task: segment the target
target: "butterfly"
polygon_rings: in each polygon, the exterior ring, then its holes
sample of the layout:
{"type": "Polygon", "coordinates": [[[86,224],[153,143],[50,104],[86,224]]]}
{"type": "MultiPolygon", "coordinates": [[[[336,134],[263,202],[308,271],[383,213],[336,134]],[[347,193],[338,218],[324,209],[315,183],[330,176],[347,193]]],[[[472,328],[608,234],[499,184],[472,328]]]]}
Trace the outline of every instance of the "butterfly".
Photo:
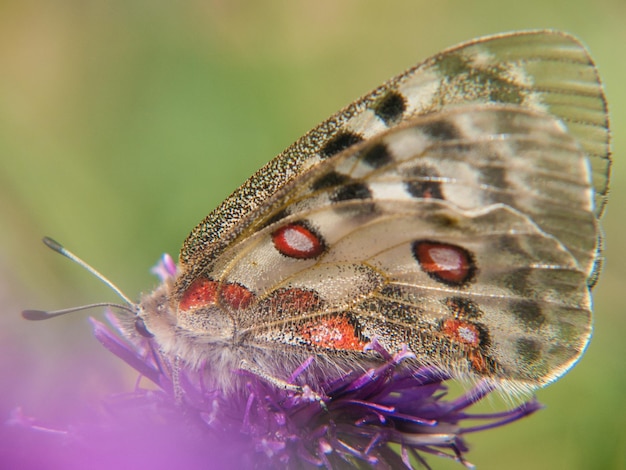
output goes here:
{"type": "Polygon", "coordinates": [[[430,365],[463,380],[484,380],[508,394],[526,393],[560,378],[580,359],[592,332],[592,290],[600,268],[602,236],[598,221],[606,202],[610,161],[607,107],[598,73],[586,49],[572,36],[556,31],[527,31],[480,38],[442,52],[390,80],[321,123],[264,166],[191,231],[180,252],[178,273],[141,299],[127,323],[127,335],[137,341],[154,341],[163,355],[182,367],[205,368],[212,385],[223,390],[236,389],[242,377],[232,373],[243,365],[261,376],[283,380],[310,355],[316,359],[303,379],[314,386],[335,373],[371,366],[382,358],[367,346],[374,340],[391,353],[406,345],[415,356],[413,366],[430,365]]]}

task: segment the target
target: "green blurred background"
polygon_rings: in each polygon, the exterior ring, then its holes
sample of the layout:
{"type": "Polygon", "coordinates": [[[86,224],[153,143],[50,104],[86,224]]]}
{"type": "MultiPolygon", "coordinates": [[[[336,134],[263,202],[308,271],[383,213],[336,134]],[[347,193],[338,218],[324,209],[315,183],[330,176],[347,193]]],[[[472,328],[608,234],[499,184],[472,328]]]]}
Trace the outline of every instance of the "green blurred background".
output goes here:
{"type": "MultiPolygon", "coordinates": [[[[25,0],[0,2],[0,293],[3,309],[0,322],[2,392],[7,400],[24,404],[26,414],[55,417],[43,404],[61,395],[80,398],[132,387],[134,376],[91,338],[85,313],[42,323],[25,323],[18,314],[25,307],[51,309],[116,298],[82,270],[49,251],[39,242],[43,234],[55,237],[109,276],[132,298],[156,285],[148,271],[163,251],[176,255],[188,231],[250,174],[318,122],[378,84],[441,49],[478,36],[517,29],[556,28],[576,34],[590,47],[604,81],[611,109],[615,159],[611,197],[604,223],[607,238],[606,265],[596,292],[595,336],[583,361],[559,383],[537,393],[547,409],[526,420],[499,430],[469,437],[473,448],[468,458],[481,469],[626,469],[626,365],[624,290],[626,275],[626,251],[622,240],[626,227],[626,168],[623,163],[626,134],[626,2],[622,0],[493,1],[485,0],[298,1],[206,0],[169,2],[149,0],[66,1],[25,0]],[[102,381],[106,373],[118,371],[119,379],[102,381]],[[73,380],[57,380],[71,372],[73,380]]],[[[455,463],[429,459],[434,468],[459,468],[455,463]]],[[[503,406],[496,398],[485,409],[503,406]]]]}

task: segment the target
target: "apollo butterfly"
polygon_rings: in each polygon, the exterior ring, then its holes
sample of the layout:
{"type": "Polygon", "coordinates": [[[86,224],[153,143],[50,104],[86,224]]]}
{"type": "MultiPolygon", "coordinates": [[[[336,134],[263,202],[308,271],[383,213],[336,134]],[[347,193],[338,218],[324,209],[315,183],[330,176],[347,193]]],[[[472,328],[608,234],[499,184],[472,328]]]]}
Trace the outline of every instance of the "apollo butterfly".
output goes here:
{"type": "Polygon", "coordinates": [[[366,368],[382,359],[366,346],[374,340],[391,353],[407,345],[415,356],[412,366],[431,365],[461,379],[484,379],[507,394],[525,393],[559,378],[577,362],[589,341],[592,327],[591,291],[600,267],[601,232],[598,221],[605,205],[610,164],[607,108],[598,74],[588,52],[574,37],[555,31],[528,31],[480,38],[447,50],[400,74],[322,122],[262,168],[192,230],[180,253],[178,274],[141,299],[127,320],[127,335],[141,342],[150,336],[165,357],[191,368],[206,368],[212,385],[226,391],[237,388],[242,378],[232,372],[243,365],[265,376],[283,380],[311,354],[317,358],[301,379],[314,386],[322,377],[357,368],[366,368]]]}

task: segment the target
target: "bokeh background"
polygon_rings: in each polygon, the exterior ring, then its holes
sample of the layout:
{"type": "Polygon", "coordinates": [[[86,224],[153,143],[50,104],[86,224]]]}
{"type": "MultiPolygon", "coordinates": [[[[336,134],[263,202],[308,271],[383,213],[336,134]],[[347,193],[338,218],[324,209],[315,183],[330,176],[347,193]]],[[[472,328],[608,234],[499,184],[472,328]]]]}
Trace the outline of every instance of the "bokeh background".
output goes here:
{"type": "MultiPolygon", "coordinates": [[[[47,250],[39,241],[44,234],[55,237],[105,273],[133,299],[157,283],[148,271],[163,251],[176,255],[188,231],[250,174],[318,122],[383,81],[441,49],[481,35],[517,29],[556,28],[576,34],[590,47],[604,81],[611,110],[615,160],[610,201],[605,219],[607,264],[595,293],[596,317],[594,340],[582,362],[561,381],[537,394],[547,409],[526,420],[499,430],[469,437],[473,448],[468,458],[482,469],[626,469],[626,339],[625,281],[626,131],[626,2],[622,0],[552,0],[502,1],[476,0],[306,1],[206,0],[171,2],[144,0],[71,1],[18,0],[0,2],[0,395],[0,422],[14,405],[21,404],[26,414],[54,420],[73,411],[48,406],[61,398],[83,400],[131,388],[135,376],[92,339],[85,313],[40,323],[27,323],[18,316],[23,307],[53,309],[116,298],[83,270],[47,250]]],[[[429,459],[434,468],[460,468],[455,463],[429,459]]],[[[503,406],[495,398],[485,408],[503,406]]]]}

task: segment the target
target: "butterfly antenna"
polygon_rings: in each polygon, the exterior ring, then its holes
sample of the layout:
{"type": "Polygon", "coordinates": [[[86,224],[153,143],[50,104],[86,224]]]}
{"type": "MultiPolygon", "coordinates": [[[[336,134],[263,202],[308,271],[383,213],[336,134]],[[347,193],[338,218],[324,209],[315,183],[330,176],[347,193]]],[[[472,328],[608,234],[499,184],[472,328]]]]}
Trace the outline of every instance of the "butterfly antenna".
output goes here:
{"type": "Polygon", "coordinates": [[[44,237],[42,241],[47,247],[73,261],[85,269],[115,292],[127,305],[105,302],[92,304],[53,311],[29,310],[25,310],[21,313],[24,319],[36,321],[52,318],[69,313],[104,306],[125,310],[133,314],[136,314],[136,305],[115,285],[101,273],[74,254],[65,248],[59,243],[48,237],[44,237]]]}

